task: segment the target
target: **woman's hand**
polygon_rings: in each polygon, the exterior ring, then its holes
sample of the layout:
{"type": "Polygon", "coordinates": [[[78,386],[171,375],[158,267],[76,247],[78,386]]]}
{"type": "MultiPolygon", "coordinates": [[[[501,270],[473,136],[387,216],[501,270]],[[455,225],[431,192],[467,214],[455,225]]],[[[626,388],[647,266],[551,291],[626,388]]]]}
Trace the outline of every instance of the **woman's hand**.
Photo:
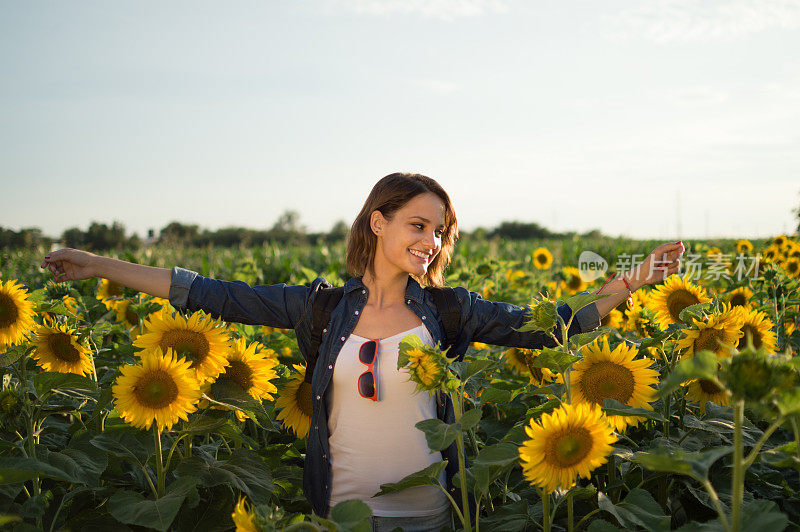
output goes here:
{"type": "Polygon", "coordinates": [[[96,273],[92,270],[93,260],[97,256],[91,253],[70,248],[65,248],[52,252],[46,256],[41,264],[41,268],[47,268],[52,273],[55,282],[62,282],[88,279],[96,276],[96,273]]]}
{"type": "Polygon", "coordinates": [[[635,290],[647,284],[655,284],[661,282],[665,279],[679,270],[680,266],[680,260],[685,251],[682,241],[679,241],[660,245],[640,263],[637,267],[624,275],[631,285],[631,289],[635,290]]]}

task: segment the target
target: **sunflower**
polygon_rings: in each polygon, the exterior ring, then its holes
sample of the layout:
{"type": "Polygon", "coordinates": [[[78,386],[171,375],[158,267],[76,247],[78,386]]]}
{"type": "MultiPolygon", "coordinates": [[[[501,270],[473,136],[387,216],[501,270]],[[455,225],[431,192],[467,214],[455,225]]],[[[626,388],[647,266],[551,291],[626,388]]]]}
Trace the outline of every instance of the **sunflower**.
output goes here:
{"type": "Polygon", "coordinates": [[[559,282],[555,281],[549,281],[546,286],[546,292],[549,299],[557,299],[561,298],[563,290],[565,289],[565,283],[562,281],[559,282]]]}
{"type": "Polygon", "coordinates": [[[532,484],[540,486],[549,493],[558,489],[568,489],[575,484],[577,475],[583,478],[590,478],[592,470],[607,462],[607,458],[613,449],[613,444],[616,440],[612,429],[599,407],[585,403],[580,404],[564,404],[552,413],[543,415],[539,424],[531,418],[530,425],[524,428],[529,438],[519,448],[524,477],[532,484]]]}
{"type": "Polygon", "coordinates": [[[188,420],[188,414],[195,411],[201,394],[199,383],[190,369],[191,362],[177,355],[174,350],[168,348],[165,354],[159,346],[142,352],[139,364],[122,366],[121,372],[112,388],[117,410],[123,419],[134,427],[149,429],[155,420],[158,430],[169,429],[180,419],[188,420]]]}
{"type": "Polygon", "coordinates": [[[178,356],[188,358],[200,381],[214,379],[223,371],[230,346],[225,327],[220,322],[209,317],[203,317],[198,313],[192,314],[188,320],[179,314],[174,315],[166,309],[149,316],[144,322],[145,331],[133,342],[134,346],[146,349],[159,347],[164,351],[173,348],[178,356]]]}
{"type": "Polygon", "coordinates": [[[714,246],[710,247],[706,253],[707,258],[713,258],[722,255],[722,252],[718,247],[714,246]]]}
{"type": "Polygon", "coordinates": [[[656,315],[656,321],[662,329],[666,329],[669,325],[680,323],[680,312],[690,306],[703,302],[711,302],[704,289],[677,275],[672,275],[663,284],[651,292],[647,305],[656,315]]]}
{"type": "Polygon", "coordinates": [[[763,251],[762,255],[764,262],[768,263],[777,262],[782,262],[785,258],[780,249],[774,245],[770,245],[763,251]]]}
{"type": "Polygon", "coordinates": [[[277,374],[274,369],[278,364],[278,360],[274,357],[269,356],[272,350],[263,349],[263,345],[256,342],[247,345],[245,339],[239,339],[234,342],[231,350],[227,355],[227,364],[221,374],[217,377],[216,382],[232,382],[256,400],[273,400],[272,394],[277,392],[277,387],[270,381],[277,378],[277,374]]]}
{"type": "Polygon", "coordinates": [[[750,241],[745,239],[740,239],[742,240],[737,240],[735,245],[736,249],[738,255],[748,255],[752,254],[754,247],[750,241]]]}
{"type": "Polygon", "coordinates": [[[605,316],[601,320],[601,325],[610,327],[618,329],[622,326],[623,313],[615,308],[614,308],[605,316]]]}
{"type": "Polygon", "coordinates": [[[54,323],[50,325],[46,324],[37,327],[34,343],[36,347],[35,351],[31,355],[44,370],[50,372],[73,373],[81,375],[90,374],[94,371],[89,349],[80,344],[74,330],[69,330],[63,325],[54,323]]]}
{"type": "Polygon", "coordinates": [[[574,267],[567,266],[562,269],[565,280],[565,288],[568,294],[574,294],[585,290],[588,285],[580,276],[580,270],[574,267]]]}
{"type": "Polygon", "coordinates": [[[138,327],[139,323],[139,316],[130,309],[131,301],[126,299],[118,301],[115,309],[117,321],[129,329],[134,327],[138,327]]]}
{"type": "Polygon", "coordinates": [[[490,349],[490,347],[488,344],[480,342],[472,342],[472,346],[475,350],[479,350],[490,349]]]}
{"type": "Polygon", "coordinates": [[[275,407],[282,410],[277,416],[277,420],[282,420],[284,428],[293,430],[298,438],[304,438],[309,432],[313,407],[312,402],[311,384],[304,382],[306,369],[303,365],[292,365],[300,373],[294,374],[291,378],[278,393],[275,407]]]}
{"type": "MultiPolygon", "coordinates": [[[[571,386],[572,400],[576,403],[590,403],[602,407],[605,399],[614,399],[631,407],[652,410],[650,403],[655,400],[655,390],[649,386],[658,382],[658,372],[650,368],[653,362],[650,358],[634,360],[638,350],[623,343],[611,350],[606,337],[594,341],[583,349],[583,359],[577,362],[573,367],[571,386]]],[[[617,415],[610,415],[607,420],[617,432],[623,432],[628,425],[636,426],[643,418],[617,415]]]]}
{"type": "Polygon", "coordinates": [[[686,401],[699,404],[701,413],[705,415],[706,409],[706,402],[712,402],[722,406],[730,404],[730,392],[719,386],[714,380],[700,379],[690,382],[688,385],[686,396],[686,401]]]}
{"type": "Polygon", "coordinates": [[[751,289],[745,286],[741,286],[725,295],[727,303],[733,307],[751,308],[751,300],[754,294],[751,289]]]}
{"type": "Polygon", "coordinates": [[[683,336],[676,343],[677,348],[686,349],[683,358],[691,358],[697,351],[706,350],[714,352],[718,358],[727,358],[731,356],[731,347],[736,346],[743,333],[741,329],[744,310],[740,307],[731,308],[724,303],[721,313],[707,315],[701,319],[693,318],[693,326],[683,330],[683,336]]]}
{"type": "Polygon", "coordinates": [[[800,245],[791,241],[790,244],[785,254],[787,259],[796,258],[800,259],[800,245]]]}
{"type": "Polygon", "coordinates": [[[120,303],[120,298],[124,296],[123,286],[102,277],[100,286],[97,291],[96,298],[104,304],[108,310],[115,310],[116,306],[120,303]]]}
{"type": "Polygon", "coordinates": [[[792,257],[787,259],[783,265],[783,267],[787,275],[791,278],[796,278],[800,277],[800,258],[792,257]]]}
{"type": "Polygon", "coordinates": [[[240,497],[231,516],[236,528],[234,532],[259,532],[259,530],[255,524],[254,520],[255,518],[254,513],[249,508],[244,497],[240,497]]]}
{"type": "Polygon", "coordinates": [[[552,265],[553,261],[553,257],[549,250],[543,247],[540,247],[533,251],[532,256],[533,263],[536,268],[541,270],[545,270],[549,269],[552,265]]]}
{"type": "Polygon", "coordinates": [[[742,322],[741,326],[742,336],[736,346],[738,350],[742,350],[748,345],[748,338],[752,343],[754,348],[758,349],[762,347],[769,353],[775,353],[777,348],[777,341],[776,336],[772,329],[774,325],[764,312],[753,309],[747,309],[741,314],[742,322]]]}
{"type": "Polygon", "coordinates": [[[408,362],[404,367],[408,369],[412,380],[418,384],[418,388],[427,389],[435,388],[443,372],[442,362],[436,358],[434,354],[422,349],[416,348],[408,350],[408,362]]]}
{"type": "Polygon", "coordinates": [[[520,348],[511,348],[505,351],[505,357],[506,363],[520,374],[529,374],[531,382],[539,386],[555,380],[556,376],[553,372],[546,368],[538,368],[533,366],[533,360],[537,357],[540,352],[539,350],[520,348]]]}
{"type": "Polygon", "coordinates": [[[515,270],[512,268],[506,270],[505,276],[508,282],[513,286],[519,285],[521,280],[526,276],[525,272],[521,270],[515,270]]]}
{"type": "Polygon", "coordinates": [[[776,247],[781,250],[787,246],[789,242],[789,241],[786,235],[781,235],[774,237],[772,240],[772,244],[776,247]]]}
{"type": "Polygon", "coordinates": [[[28,294],[27,290],[15,280],[0,281],[0,345],[4,344],[9,346],[24,340],[28,331],[34,327],[34,304],[27,299],[28,294]]]}

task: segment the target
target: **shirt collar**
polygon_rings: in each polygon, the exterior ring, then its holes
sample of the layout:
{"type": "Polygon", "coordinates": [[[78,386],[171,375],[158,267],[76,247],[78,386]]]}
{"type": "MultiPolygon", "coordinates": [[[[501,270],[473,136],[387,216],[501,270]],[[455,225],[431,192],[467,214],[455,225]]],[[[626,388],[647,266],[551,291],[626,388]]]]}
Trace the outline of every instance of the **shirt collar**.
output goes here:
{"type": "MultiPolygon", "coordinates": [[[[422,303],[423,294],[423,290],[417,281],[413,277],[409,275],[405,295],[406,300],[412,300],[418,303],[422,303]]],[[[361,276],[351,278],[345,283],[344,288],[346,294],[358,289],[366,289],[361,276]]]]}

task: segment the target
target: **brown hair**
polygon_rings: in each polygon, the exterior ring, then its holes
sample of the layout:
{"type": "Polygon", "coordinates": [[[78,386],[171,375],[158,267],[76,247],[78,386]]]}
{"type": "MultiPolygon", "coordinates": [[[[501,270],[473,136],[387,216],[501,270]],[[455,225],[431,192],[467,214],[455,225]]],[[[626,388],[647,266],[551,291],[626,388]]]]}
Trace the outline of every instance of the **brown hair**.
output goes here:
{"type": "Polygon", "coordinates": [[[444,205],[445,213],[445,225],[442,237],[441,250],[430,264],[426,273],[422,278],[413,276],[422,286],[443,286],[444,271],[450,262],[455,242],[458,237],[457,218],[448,194],[444,190],[434,179],[420,174],[404,173],[394,173],[384,177],[374,186],[353,223],[347,237],[346,268],[351,275],[357,276],[362,275],[368,270],[374,274],[373,263],[377,246],[377,237],[370,227],[371,213],[377,210],[387,219],[391,220],[396,212],[417,195],[430,192],[438,196],[444,205]]]}

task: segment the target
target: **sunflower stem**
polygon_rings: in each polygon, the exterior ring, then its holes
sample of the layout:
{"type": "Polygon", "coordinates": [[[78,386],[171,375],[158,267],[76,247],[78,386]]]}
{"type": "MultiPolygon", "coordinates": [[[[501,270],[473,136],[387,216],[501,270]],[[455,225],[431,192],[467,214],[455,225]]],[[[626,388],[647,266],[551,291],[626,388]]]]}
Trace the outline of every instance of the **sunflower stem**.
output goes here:
{"type": "Polygon", "coordinates": [[[568,532],[574,532],[574,516],[573,497],[573,493],[571,492],[567,494],[567,509],[568,529],[567,527],[568,532]]]}
{"type": "Polygon", "coordinates": [[[707,478],[702,481],[702,483],[706,491],[709,495],[716,509],[724,528],[728,532],[732,531],[728,522],[727,516],[723,509],[717,493],[710,481],[707,478]]]}
{"type": "Polygon", "coordinates": [[[576,525],[576,529],[580,529],[581,525],[588,519],[592,516],[601,511],[599,508],[596,508],[583,517],[576,525]]]}
{"type": "Polygon", "coordinates": [[[742,429],[744,413],[744,403],[743,399],[736,399],[734,402],[734,448],[733,463],[732,494],[731,505],[732,513],[731,526],[733,532],[739,532],[741,528],[741,505],[743,500],[744,482],[744,474],[745,470],[743,456],[742,429]]]}
{"type": "Polygon", "coordinates": [[[543,520],[542,527],[544,532],[551,532],[550,511],[550,496],[543,487],[540,491],[540,496],[542,501],[543,515],[543,520]]]}
{"type": "Polygon", "coordinates": [[[616,475],[615,458],[613,454],[608,457],[607,467],[608,477],[607,490],[612,501],[615,505],[618,502],[616,493],[617,491],[614,486],[616,483],[616,475]]]}
{"type": "Polygon", "coordinates": [[[154,439],[156,451],[157,469],[157,479],[158,483],[157,494],[157,498],[161,498],[165,492],[165,471],[163,461],[161,438],[161,432],[160,427],[156,424],[154,424],[154,439]]]}
{"type": "MultiPolygon", "coordinates": [[[[462,514],[464,516],[463,523],[466,532],[471,532],[471,527],[468,500],[468,495],[466,487],[465,460],[464,454],[465,450],[463,435],[463,431],[459,431],[456,439],[458,455],[459,476],[461,492],[462,514]]],[[[453,403],[456,424],[460,421],[463,411],[462,396],[463,384],[455,391],[450,393],[453,403]]]]}
{"type": "MultiPolygon", "coordinates": [[[[743,465],[744,473],[755,461],[762,447],[777,428],[778,428],[782,425],[786,418],[781,415],[776,421],[767,428],[744,460],[743,465]]],[[[794,424],[796,424],[795,418],[793,418],[794,424]]]]}

